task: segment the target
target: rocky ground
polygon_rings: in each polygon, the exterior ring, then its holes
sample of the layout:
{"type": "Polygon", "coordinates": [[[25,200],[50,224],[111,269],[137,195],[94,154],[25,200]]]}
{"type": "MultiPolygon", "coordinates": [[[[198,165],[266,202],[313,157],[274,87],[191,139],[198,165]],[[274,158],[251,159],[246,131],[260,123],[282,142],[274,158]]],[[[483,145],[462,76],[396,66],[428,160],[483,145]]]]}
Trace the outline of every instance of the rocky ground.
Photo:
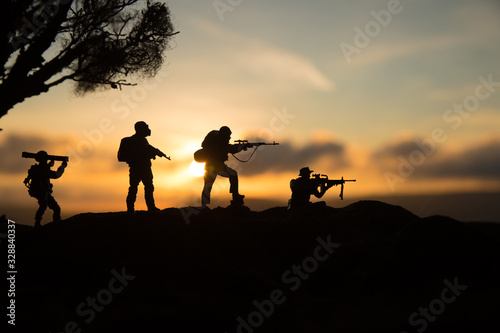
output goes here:
{"type": "Polygon", "coordinates": [[[240,333],[263,332],[499,332],[500,324],[497,319],[500,308],[500,223],[465,223],[441,216],[421,218],[402,208],[377,201],[360,201],[343,208],[318,210],[307,216],[290,216],[283,206],[259,212],[218,208],[200,212],[189,209],[167,209],[160,212],[114,213],[89,213],[77,215],[58,223],[50,223],[37,230],[23,225],[16,225],[16,332],[236,332],[240,333]]]}

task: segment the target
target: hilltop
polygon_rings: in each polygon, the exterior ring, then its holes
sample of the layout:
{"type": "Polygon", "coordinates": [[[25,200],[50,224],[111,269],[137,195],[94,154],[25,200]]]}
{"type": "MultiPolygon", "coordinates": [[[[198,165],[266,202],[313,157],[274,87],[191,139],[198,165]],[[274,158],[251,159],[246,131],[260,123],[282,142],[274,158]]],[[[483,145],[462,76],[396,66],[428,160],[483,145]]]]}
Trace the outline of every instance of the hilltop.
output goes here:
{"type": "Polygon", "coordinates": [[[276,207],[260,212],[219,208],[197,212],[171,208],[158,212],[139,212],[132,214],[121,212],[80,214],[58,223],[50,223],[37,230],[19,224],[16,235],[16,257],[18,272],[16,284],[17,328],[24,332],[154,332],[385,332],[497,332],[500,326],[497,321],[500,273],[497,269],[500,258],[499,225],[463,223],[444,216],[421,218],[402,208],[377,201],[359,201],[343,208],[326,208],[307,217],[290,217],[285,207],[276,207]]]}

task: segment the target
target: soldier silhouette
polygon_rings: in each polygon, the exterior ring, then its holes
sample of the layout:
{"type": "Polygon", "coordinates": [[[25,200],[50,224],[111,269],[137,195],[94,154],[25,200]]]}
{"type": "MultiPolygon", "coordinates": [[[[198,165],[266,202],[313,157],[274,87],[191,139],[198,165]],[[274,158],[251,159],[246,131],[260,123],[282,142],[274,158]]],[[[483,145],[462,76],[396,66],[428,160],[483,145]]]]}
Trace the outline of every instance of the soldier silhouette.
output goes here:
{"type": "Polygon", "coordinates": [[[230,189],[229,191],[232,195],[233,200],[230,202],[234,206],[243,206],[244,202],[243,201],[244,195],[239,194],[238,183],[238,175],[236,171],[226,165],[225,163],[228,159],[228,154],[230,153],[234,154],[245,149],[245,146],[241,144],[233,145],[229,143],[232,133],[228,126],[223,126],[218,130],[214,130],[209,132],[202,143],[202,147],[204,152],[205,167],[204,184],[202,195],[202,207],[205,208],[210,202],[210,195],[214,182],[218,175],[229,178],[230,184],[230,189]]]}
{"type": "Polygon", "coordinates": [[[138,190],[138,186],[141,180],[144,186],[145,199],[148,211],[159,211],[160,209],[156,207],[153,193],[154,189],[153,182],[153,174],[151,168],[151,159],[155,159],[157,156],[171,159],[162,152],[149,144],[146,137],[152,135],[148,125],[143,121],[139,121],[134,126],[136,133],[130,137],[122,138],[118,153],[118,161],[125,162],[129,165],[129,182],[130,184],[126,200],[127,212],[132,213],[136,210],[134,207],[138,190]]]}
{"type": "Polygon", "coordinates": [[[318,184],[315,180],[310,178],[310,176],[313,171],[308,168],[310,167],[304,167],[299,170],[299,177],[290,181],[290,186],[292,193],[291,198],[288,203],[288,211],[306,211],[314,206],[317,207],[325,207],[326,203],[323,201],[317,202],[313,204],[310,201],[311,194],[318,198],[320,198],[325,194],[329,187],[322,186],[318,186],[318,184]]]}
{"type": "Polygon", "coordinates": [[[52,185],[49,179],[56,179],[61,177],[67,165],[67,161],[63,161],[56,171],[50,169],[54,165],[54,161],[48,159],[48,154],[42,150],[36,154],[35,159],[38,163],[31,166],[28,172],[28,176],[25,178],[24,183],[28,188],[28,194],[38,200],[39,208],[35,215],[35,228],[39,228],[44,213],[48,206],[53,212],[53,222],[61,222],[61,211],[60,207],[52,195],[52,185]]]}

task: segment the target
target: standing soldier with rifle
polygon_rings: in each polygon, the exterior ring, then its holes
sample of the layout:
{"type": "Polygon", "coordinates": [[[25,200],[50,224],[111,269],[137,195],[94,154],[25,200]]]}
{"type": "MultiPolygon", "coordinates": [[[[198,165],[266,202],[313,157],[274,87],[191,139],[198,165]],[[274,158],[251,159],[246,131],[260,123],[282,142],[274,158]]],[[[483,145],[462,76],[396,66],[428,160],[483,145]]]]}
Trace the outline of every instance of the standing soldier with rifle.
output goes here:
{"type": "Polygon", "coordinates": [[[150,160],[157,158],[155,156],[164,157],[170,160],[163,152],[149,144],[146,137],[151,135],[151,131],[148,126],[144,121],[139,121],[134,126],[136,133],[130,137],[122,138],[118,153],[118,161],[125,162],[130,166],[129,177],[130,186],[126,200],[127,208],[127,212],[134,213],[135,209],[134,207],[139,183],[142,181],[144,185],[145,199],[148,211],[159,211],[160,209],[156,207],[153,195],[154,188],[153,183],[153,174],[151,168],[152,165],[150,160]]]}
{"type": "Polygon", "coordinates": [[[61,222],[61,211],[60,207],[52,195],[52,189],[53,185],[50,183],[50,179],[56,179],[61,177],[67,165],[69,158],[66,156],[59,156],[49,155],[43,150],[35,154],[31,153],[23,152],[22,155],[23,158],[34,158],[38,163],[31,166],[28,171],[28,175],[23,182],[28,189],[28,194],[38,200],[39,208],[35,215],[35,228],[39,228],[41,226],[40,222],[47,207],[53,210],[53,222],[61,222]],[[62,161],[62,163],[56,171],[51,170],[55,160],[62,161]]]}

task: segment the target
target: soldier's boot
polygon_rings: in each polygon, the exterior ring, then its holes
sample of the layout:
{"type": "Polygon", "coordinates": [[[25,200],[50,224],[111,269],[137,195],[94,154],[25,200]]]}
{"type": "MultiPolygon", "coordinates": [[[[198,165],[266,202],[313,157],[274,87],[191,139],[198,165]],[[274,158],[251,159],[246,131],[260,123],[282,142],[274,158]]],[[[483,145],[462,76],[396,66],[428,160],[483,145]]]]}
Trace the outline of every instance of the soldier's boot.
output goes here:
{"type": "Polygon", "coordinates": [[[133,189],[129,188],[128,194],[126,199],[127,211],[129,213],[134,213],[135,211],[134,205],[136,200],[136,198],[137,190],[134,191],[133,189]]]}
{"type": "Polygon", "coordinates": [[[148,208],[148,211],[160,211],[160,209],[156,207],[155,202],[153,195],[153,192],[146,192],[145,194],[145,198],[146,204],[148,208]]]}
{"type": "Polygon", "coordinates": [[[207,206],[210,202],[210,193],[208,193],[208,195],[204,192],[203,191],[201,198],[201,200],[202,206],[201,206],[203,209],[207,207],[207,206]]]}
{"type": "Polygon", "coordinates": [[[41,221],[44,213],[47,207],[46,205],[41,204],[35,215],[35,223],[34,227],[37,228],[39,228],[41,225],[41,221]]]}
{"type": "Polygon", "coordinates": [[[61,222],[61,210],[59,205],[54,201],[51,206],[51,207],[53,210],[53,222],[61,222]]]}
{"type": "Polygon", "coordinates": [[[201,198],[201,202],[202,206],[201,207],[202,209],[206,208],[209,203],[210,205],[211,197],[211,192],[213,184],[214,183],[213,178],[206,176],[205,179],[205,183],[202,192],[201,198]]]}
{"type": "Polygon", "coordinates": [[[134,213],[135,211],[134,203],[128,203],[127,201],[127,213],[134,213]]]}
{"type": "Polygon", "coordinates": [[[233,200],[231,200],[231,205],[236,206],[243,206],[244,204],[243,198],[245,197],[245,196],[238,193],[233,193],[233,200]]]}

